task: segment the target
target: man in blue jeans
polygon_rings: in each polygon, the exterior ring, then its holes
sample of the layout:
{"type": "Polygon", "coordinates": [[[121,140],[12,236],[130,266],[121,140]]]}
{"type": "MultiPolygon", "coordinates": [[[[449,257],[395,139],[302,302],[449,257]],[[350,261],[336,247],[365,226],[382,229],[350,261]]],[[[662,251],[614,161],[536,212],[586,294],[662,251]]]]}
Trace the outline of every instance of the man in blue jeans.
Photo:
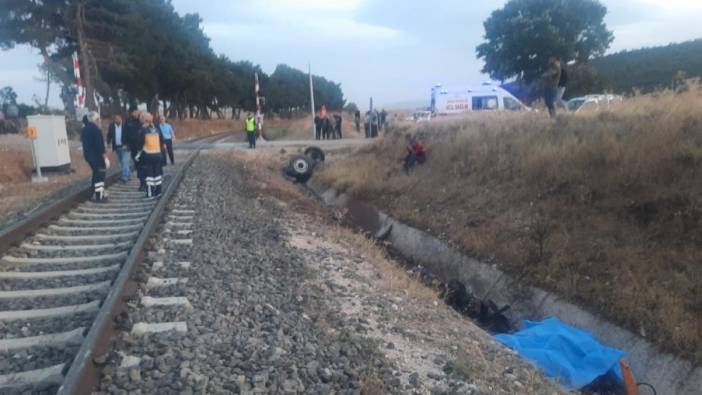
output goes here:
{"type": "Polygon", "coordinates": [[[161,144],[165,146],[165,150],[162,151],[164,165],[167,163],[166,158],[167,154],[172,166],[174,163],[173,142],[175,138],[173,127],[168,123],[166,117],[160,115],[159,120],[159,126],[164,140],[161,144]]]}
{"type": "Polygon", "coordinates": [[[130,176],[129,148],[124,138],[122,118],[120,115],[115,115],[113,121],[110,125],[108,130],[107,141],[108,145],[111,145],[120,163],[122,172],[121,181],[124,183],[129,182],[130,176]]]}

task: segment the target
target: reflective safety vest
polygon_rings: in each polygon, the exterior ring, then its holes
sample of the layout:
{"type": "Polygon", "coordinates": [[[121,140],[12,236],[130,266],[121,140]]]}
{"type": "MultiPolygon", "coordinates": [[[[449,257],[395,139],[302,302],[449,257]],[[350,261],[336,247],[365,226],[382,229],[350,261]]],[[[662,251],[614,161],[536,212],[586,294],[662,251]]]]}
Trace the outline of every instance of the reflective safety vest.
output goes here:
{"type": "Polygon", "coordinates": [[[159,134],[154,131],[149,133],[145,134],[144,139],[144,144],[143,151],[150,154],[157,153],[161,153],[161,146],[160,141],[159,134]]]}
{"type": "Polygon", "coordinates": [[[246,126],[246,131],[251,133],[255,132],[255,119],[253,118],[248,118],[245,120],[246,126]]]}

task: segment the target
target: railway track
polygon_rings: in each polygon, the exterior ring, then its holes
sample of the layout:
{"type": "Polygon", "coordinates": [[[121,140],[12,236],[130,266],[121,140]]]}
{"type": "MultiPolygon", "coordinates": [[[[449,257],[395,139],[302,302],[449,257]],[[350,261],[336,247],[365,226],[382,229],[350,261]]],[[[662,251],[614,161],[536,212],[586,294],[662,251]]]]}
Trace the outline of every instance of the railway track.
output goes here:
{"type": "MultiPolygon", "coordinates": [[[[36,227],[32,233],[3,254],[0,260],[0,394],[56,394],[71,394],[85,391],[87,371],[91,369],[96,348],[112,325],[112,320],[125,287],[148,238],[160,222],[168,201],[182,178],[184,171],[199,153],[196,149],[177,165],[165,168],[164,192],[160,199],[146,198],[143,193],[137,191],[138,181],[127,184],[115,184],[107,188],[109,202],[101,204],[83,200],[78,202],[55,219],[36,227]]],[[[201,140],[204,142],[223,138],[219,135],[201,140]]],[[[55,206],[65,207],[65,203],[55,206]]]]}

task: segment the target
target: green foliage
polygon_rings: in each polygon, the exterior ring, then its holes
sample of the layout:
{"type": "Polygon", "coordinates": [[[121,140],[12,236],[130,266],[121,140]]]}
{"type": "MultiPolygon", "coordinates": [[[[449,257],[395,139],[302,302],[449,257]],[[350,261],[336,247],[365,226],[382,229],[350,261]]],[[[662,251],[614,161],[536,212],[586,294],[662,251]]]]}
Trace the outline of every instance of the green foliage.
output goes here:
{"type": "Polygon", "coordinates": [[[662,88],[676,88],[676,83],[683,75],[687,78],[697,78],[702,77],[702,38],[691,41],[664,46],[621,52],[596,59],[591,62],[595,69],[602,75],[614,92],[627,94],[637,90],[648,92],[662,88]]]}
{"type": "Polygon", "coordinates": [[[9,86],[7,86],[0,89],[0,105],[13,104],[17,104],[17,95],[13,88],[9,86]]]}
{"type": "Polygon", "coordinates": [[[613,33],[607,29],[604,20],[607,10],[598,0],[511,0],[501,9],[494,11],[484,23],[486,41],[477,47],[478,57],[485,60],[483,71],[498,80],[503,81],[514,77],[529,82],[537,80],[545,69],[549,56],[561,56],[564,62],[575,61],[584,62],[593,57],[602,55],[613,41],[613,33]]]}
{"type": "Polygon", "coordinates": [[[354,115],[356,111],[360,110],[359,109],[355,102],[350,102],[344,106],[344,111],[351,115],[354,115]]]}
{"type": "Polygon", "coordinates": [[[67,14],[70,10],[68,0],[3,0],[0,10],[0,48],[9,49],[18,44],[27,44],[45,53],[51,45],[60,46],[65,45],[65,36],[68,30],[66,22],[67,14]]]}
{"type": "Polygon", "coordinates": [[[567,88],[565,97],[566,99],[591,94],[599,94],[611,91],[611,86],[597,69],[596,69],[590,64],[584,63],[569,66],[567,69],[569,77],[569,83],[567,88]]]}
{"type": "MultiPolygon", "coordinates": [[[[198,14],[179,15],[169,0],[4,0],[0,12],[0,48],[6,49],[18,44],[27,44],[39,49],[45,56],[45,69],[54,81],[62,84],[61,95],[67,111],[71,111],[73,95],[75,91],[71,55],[76,50],[80,51],[82,75],[88,89],[94,88],[108,113],[124,110],[128,103],[146,102],[151,111],[158,104],[165,104],[170,116],[194,116],[208,119],[213,112],[221,116],[224,108],[242,109],[248,111],[255,110],[254,73],[258,73],[262,90],[267,97],[270,111],[286,111],[307,106],[309,91],[306,74],[281,64],[270,78],[258,66],[246,61],[234,62],[224,56],[218,56],[211,48],[209,39],[202,30],[202,20],[198,14]]],[[[326,104],[329,109],[341,109],[344,103],[340,85],[314,75],[316,99],[319,105],[326,104]]]]}
{"type": "MultiPolygon", "coordinates": [[[[309,94],[309,75],[301,71],[286,65],[282,64],[277,67],[265,86],[266,88],[264,92],[267,99],[267,110],[279,113],[288,114],[303,111],[309,111],[310,107],[309,94]]],[[[315,101],[315,110],[319,110],[325,104],[329,110],[340,111],[344,104],[343,94],[339,85],[322,77],[313,75],[313,81],[315,101]]]]}
{"type": "Polygon", "coordinates": [[[301,108],[305,108],[309,109],[309,78],[307,74],[283,64],[277,66],[273,74],[271,75],[264,93],[266,97],[266,106],[269,111],[287,113],[301,108]]]}
{"type": "Polygon", "coordinates": [[[321,109],[322,104],[326,106],[329,111],[341,111],[345,103],[342,90],[340,84],[334,82],[320,76],[313,75],[313,79],[315,98],[315,102],[316,110],[321,109]]]}

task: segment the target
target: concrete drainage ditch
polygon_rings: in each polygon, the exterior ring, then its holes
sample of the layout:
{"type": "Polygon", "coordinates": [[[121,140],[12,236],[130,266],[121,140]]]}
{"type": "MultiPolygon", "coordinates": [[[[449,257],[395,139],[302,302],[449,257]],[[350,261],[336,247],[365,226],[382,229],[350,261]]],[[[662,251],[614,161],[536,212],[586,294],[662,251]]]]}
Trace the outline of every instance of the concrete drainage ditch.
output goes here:
{"type": "Polygon", "coordinates": [[[683,359],[668,353],[661,352],[647,340],[631,332],[592,314],[542,289],[521,284],[498,269],[496,265],[490,265],[471,258],[455,250],[437,238],[394,219],[371,206],[319,183],[312,179],[306,183],[307,187],[326,204],[339,208],[347,221],[377,238],[387,240],[398,253],[408,260],[422,266],[443,283],[458,282],[468,287],[472,294],[485,301],[492,300],[496,306],[509,306],[509,310],[495,307],[513,323],[518,323],[526,319],[539,320],[554,316],[566,323],[591,333],[608,346],[619,348],[627,353],[637,381],[651,384],[659,395],[698,395],[702,393],[702,369],[683,359]]]}

